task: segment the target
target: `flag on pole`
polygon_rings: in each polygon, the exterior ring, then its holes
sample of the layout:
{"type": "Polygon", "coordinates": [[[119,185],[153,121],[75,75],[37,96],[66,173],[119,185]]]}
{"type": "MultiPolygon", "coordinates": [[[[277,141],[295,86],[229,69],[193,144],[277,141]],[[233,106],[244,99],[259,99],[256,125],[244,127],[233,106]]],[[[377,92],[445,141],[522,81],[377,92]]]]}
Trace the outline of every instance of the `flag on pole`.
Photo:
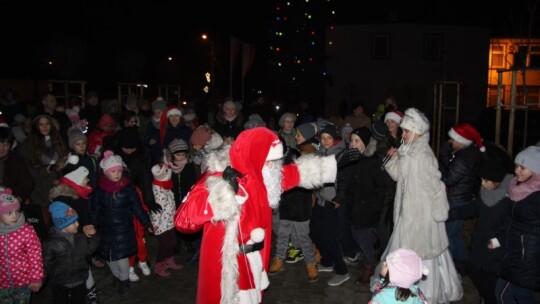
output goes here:
{"type": "Polygon", "coordinates": [[[230,41],[230,74],[232,75],[236,61],[236,59],[238,56],[239,51],[242,44],[241,40],[235,37],[231,36],[230,41]]]}
{"type": "Polygon", "coordinates": [[[253,44],[247,43],[243,43],[242,46],[242,60],[243,58],[242,67],[242,78],[244,78],[251,67],[254,61],[255,56],[256,52],[256,46],[253,44]]]}

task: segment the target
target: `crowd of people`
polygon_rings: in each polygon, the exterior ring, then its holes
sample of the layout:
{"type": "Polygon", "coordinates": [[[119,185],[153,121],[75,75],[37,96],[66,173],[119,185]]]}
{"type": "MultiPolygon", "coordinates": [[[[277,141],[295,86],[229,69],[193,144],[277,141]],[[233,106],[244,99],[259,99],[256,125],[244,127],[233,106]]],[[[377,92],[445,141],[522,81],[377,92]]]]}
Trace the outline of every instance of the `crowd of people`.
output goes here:
{"type": "Polygon", "coordinates": [[[540,146],[528,146],[513,158],[497,145],[484,140],[472,123],[459,123],[448,129],[448,138],[436,156],[430,145],[430,122],[421,110],[413,107],[400,111],[394,98],[389,98],[376,115],[366,115],[362,102],[353,102],[348,116],[334,120],[286,111],[277,120],[262,96],[247,106],[226,98],[208,118],[199,119],[192,108],[159,98],[147,103],[133,94],[122,100],[100,100],[96,92],[87,93],[83,104],[74,97],[65,107],[59,107],[53,94],[46,92],[40,101],[38,110],[30,114],[14,100],[0,100],[0,253],[7,258],[0,260],[0,303],[30,303],[31,294],[49,285],[56,303],[100,303],[91,268],[107,266],[115,280],[111,288],[126,296],[133,283],[152,273],[166,279],[184,267],[174,259],[180,247],[189,249],[199,264],[197,303],[260,303],[274,275],[282,275],[287,263],[305,262],[307,282],[319,282],[319,272],[334,273],[326,283],[334,288],[351,279],[348,266],[363,261],[355,283],[373,291],[372,303],[450,303],[463,297],[462,276],[468,274],[484,303],[535,303],[534,291],[540,289],[540,215],[540,146]],[[158,239],[158,256],[149,258],[145,240],[151,234],[158,239]],[[464,219],[478,218],[470,240],[462,239],[464,219]]]}

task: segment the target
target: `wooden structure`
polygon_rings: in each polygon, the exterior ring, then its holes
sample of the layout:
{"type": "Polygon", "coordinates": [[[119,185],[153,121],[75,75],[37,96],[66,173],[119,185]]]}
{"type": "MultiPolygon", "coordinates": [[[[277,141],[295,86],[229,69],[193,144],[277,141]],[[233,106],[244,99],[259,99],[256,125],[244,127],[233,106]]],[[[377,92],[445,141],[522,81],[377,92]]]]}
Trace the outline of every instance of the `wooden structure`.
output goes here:
{"type": "Polygon", "coordinates": [[[179,104],[181,99],[181,87],[180,85],[168,84],[162,84],[158,85],[158,95],[162,97],[169,104],[179,104]]]}
{"type": "Polygon", "coordinates": [[[64,108],[68,106],[67,102],[71,96],[76,96],[80,98],[81,102],[81,106],[84,106],[84,103],[86,91],[86,81],[68,80],[47,80],[48,91],[52,93],[56,98],[59,105],[64,105],[64,108]]]}
{"type": "Polygon", "coordinates": [[[434,91],[433,112],[431,132],[432,148],[437,156],[442,143],[443,134],[446,132],[445,124],[451,122],[452,125],[457,124],[459,120],[461,96],[461,82],[451,81],[436,81],[434,84],[434,91]],[[448,87],[452,90],[447,90],[448,87]]]}
{"type": "Polygon", "coordinates": [[[138,95],[140,99],[144,98],[144,94],[146,90],[148,87],[148,85],[144,83],[117,83],[117,92],[118,100],[121,104],[122,103],[124,99],[128,96],[132,94],[138,95]]]}

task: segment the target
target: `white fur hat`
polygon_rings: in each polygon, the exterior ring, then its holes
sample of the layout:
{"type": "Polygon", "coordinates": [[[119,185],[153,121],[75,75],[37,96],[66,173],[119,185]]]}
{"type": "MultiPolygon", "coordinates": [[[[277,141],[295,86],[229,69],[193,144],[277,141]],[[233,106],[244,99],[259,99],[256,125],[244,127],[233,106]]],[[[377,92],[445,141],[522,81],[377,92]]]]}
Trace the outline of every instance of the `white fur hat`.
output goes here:
{"type": "Polygon", "coordinates": [[[426,116],[416,108],[410,108],[405,111],[404,116],[401,120],[400,125],[401,128],[407,129],[419,135],[422,135],[429,131],[430,127],[430,123],[426,116]]]}

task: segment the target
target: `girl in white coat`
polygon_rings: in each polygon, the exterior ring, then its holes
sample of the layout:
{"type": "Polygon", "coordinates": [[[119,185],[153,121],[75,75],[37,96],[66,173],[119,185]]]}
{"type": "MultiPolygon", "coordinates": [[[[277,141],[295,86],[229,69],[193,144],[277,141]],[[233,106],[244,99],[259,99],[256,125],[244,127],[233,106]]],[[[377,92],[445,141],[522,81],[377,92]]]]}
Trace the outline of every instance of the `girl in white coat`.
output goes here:
{"type": "MultiPolygon", "coordinates": [[[[429,144],[429,122],[425,115],[414,108],[409,108],[402,119],[400,125],[403,131],[402,138],[402,143],[399,149],[391,148],[389,153],[393,158],[384,166],[390,176],[397,182],[397,187],[394,205],[394,230],[387,247],[381,258],[383,262],[387,254],[399,248],[404,248],[413,250],[420,256],[424,264],[429,270],[430,275],[419,284],[429,303],[447,303],[461,299],[463,292],[461,284],[461,279],[457,273],[448,249],[448,239],[444,224],[448,214],[448,204],[444,186],[442,182],[437,160],[429,144]]],[[[381,264],[379,264],[371,281],[372,292],[378,282],[381,264]]]]}

